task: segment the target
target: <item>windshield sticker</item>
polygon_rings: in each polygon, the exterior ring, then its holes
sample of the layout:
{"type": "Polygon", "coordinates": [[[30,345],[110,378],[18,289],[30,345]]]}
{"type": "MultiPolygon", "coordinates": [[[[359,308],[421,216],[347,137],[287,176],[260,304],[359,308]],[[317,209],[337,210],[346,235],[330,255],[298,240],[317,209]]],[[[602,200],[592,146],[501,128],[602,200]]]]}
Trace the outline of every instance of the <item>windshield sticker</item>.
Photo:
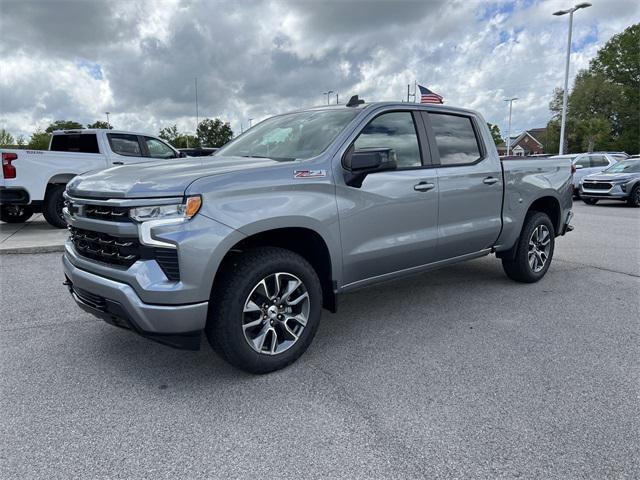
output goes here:
{"type": "Polygon", "coordinates": [[[294,178],[299,179],[315,178],[326,177],[326,170],[294,170],[294,178]]]}

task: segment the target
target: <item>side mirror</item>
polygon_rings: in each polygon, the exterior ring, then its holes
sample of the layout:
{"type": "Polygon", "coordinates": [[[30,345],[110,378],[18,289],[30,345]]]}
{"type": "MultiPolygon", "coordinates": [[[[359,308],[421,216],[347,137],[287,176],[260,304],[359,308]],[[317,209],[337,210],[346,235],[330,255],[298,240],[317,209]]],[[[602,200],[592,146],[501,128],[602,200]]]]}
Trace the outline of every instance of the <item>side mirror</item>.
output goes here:
{"type": "Polygon", "coordinates": [[[367,148],[358,150],[354,150],[353,144],[345,154],[342,161],[343,168],[347,171],[345,175],[345,182],[349,185],[359,188],[367,175],[371,173],[393,170],[397,169],[396,155],[394,150],[390,148],[367,148]]]}
{"type": "Polygon", "coordinates": [[[185,152],[181,151],[179,151],[178,157],[181,158],[186,158],[187,156],[187,154],[185,152]]]}

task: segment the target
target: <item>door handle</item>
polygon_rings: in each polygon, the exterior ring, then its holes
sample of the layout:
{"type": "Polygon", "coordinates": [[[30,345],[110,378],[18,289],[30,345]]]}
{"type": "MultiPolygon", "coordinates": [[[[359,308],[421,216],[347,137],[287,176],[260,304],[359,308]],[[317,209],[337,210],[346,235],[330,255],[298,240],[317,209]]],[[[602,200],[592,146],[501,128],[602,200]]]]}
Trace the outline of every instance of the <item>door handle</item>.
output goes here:
{"type": "Polygon", "coordinates": [[[488,185],[492,185],[498,182],[499,181],[497,178],[493,177],[488,177],[483,180],[483,183],[488,185]]]}
{"type": "Polygon", "coordinates": [[[120,161],[115,161],[111,163],[114,165],[123,165],[124,163],[120,161]]]}
{"type": "Polygon", "coordinates": [[[414,190],[424,192],[428,191],[434,188],[436,184],[424,182],[421,182],[413,186],[414,190]]]}

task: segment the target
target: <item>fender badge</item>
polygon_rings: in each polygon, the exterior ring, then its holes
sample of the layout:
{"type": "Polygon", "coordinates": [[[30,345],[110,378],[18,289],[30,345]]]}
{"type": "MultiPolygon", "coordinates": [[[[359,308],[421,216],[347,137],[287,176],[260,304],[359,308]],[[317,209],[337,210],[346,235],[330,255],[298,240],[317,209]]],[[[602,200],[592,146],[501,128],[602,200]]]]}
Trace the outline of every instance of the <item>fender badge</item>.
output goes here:
{"type": "Polygon", "coordinates": [[[326,177],[326,170],[295,170],[292,176],[296,179],[317,178],[326,177]]]}

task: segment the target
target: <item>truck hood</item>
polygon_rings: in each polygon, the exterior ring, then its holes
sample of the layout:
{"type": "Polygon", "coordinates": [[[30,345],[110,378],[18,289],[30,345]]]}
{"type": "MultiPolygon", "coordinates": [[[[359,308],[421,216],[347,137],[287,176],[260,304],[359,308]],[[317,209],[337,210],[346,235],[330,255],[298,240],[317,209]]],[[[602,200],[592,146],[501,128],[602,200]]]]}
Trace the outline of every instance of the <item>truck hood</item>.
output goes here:
{"type": "Polygon", "coordinates": [[[91,172],[77,176],[68,185],[67,190],[72,196],[103,198],[138,198],[182,196],[189,185],[194,181],[203,177],[254,168],[267,167],[283,163],[268,158],[222,157],[198,157],[176,160],[160,160],[156,162],[142,163],[114,167],[96,172],[91,172]]]}
{"type": "Polygon", "coordinates": [[[640,176],[640,174],[626,173],[605,173],[601,172],[601,173],[594,174],[584,177],[583,181],[584,180],[597,181],[607,182],[616,181],[620,181],[629,180],[638,176],[640,176]]]}

